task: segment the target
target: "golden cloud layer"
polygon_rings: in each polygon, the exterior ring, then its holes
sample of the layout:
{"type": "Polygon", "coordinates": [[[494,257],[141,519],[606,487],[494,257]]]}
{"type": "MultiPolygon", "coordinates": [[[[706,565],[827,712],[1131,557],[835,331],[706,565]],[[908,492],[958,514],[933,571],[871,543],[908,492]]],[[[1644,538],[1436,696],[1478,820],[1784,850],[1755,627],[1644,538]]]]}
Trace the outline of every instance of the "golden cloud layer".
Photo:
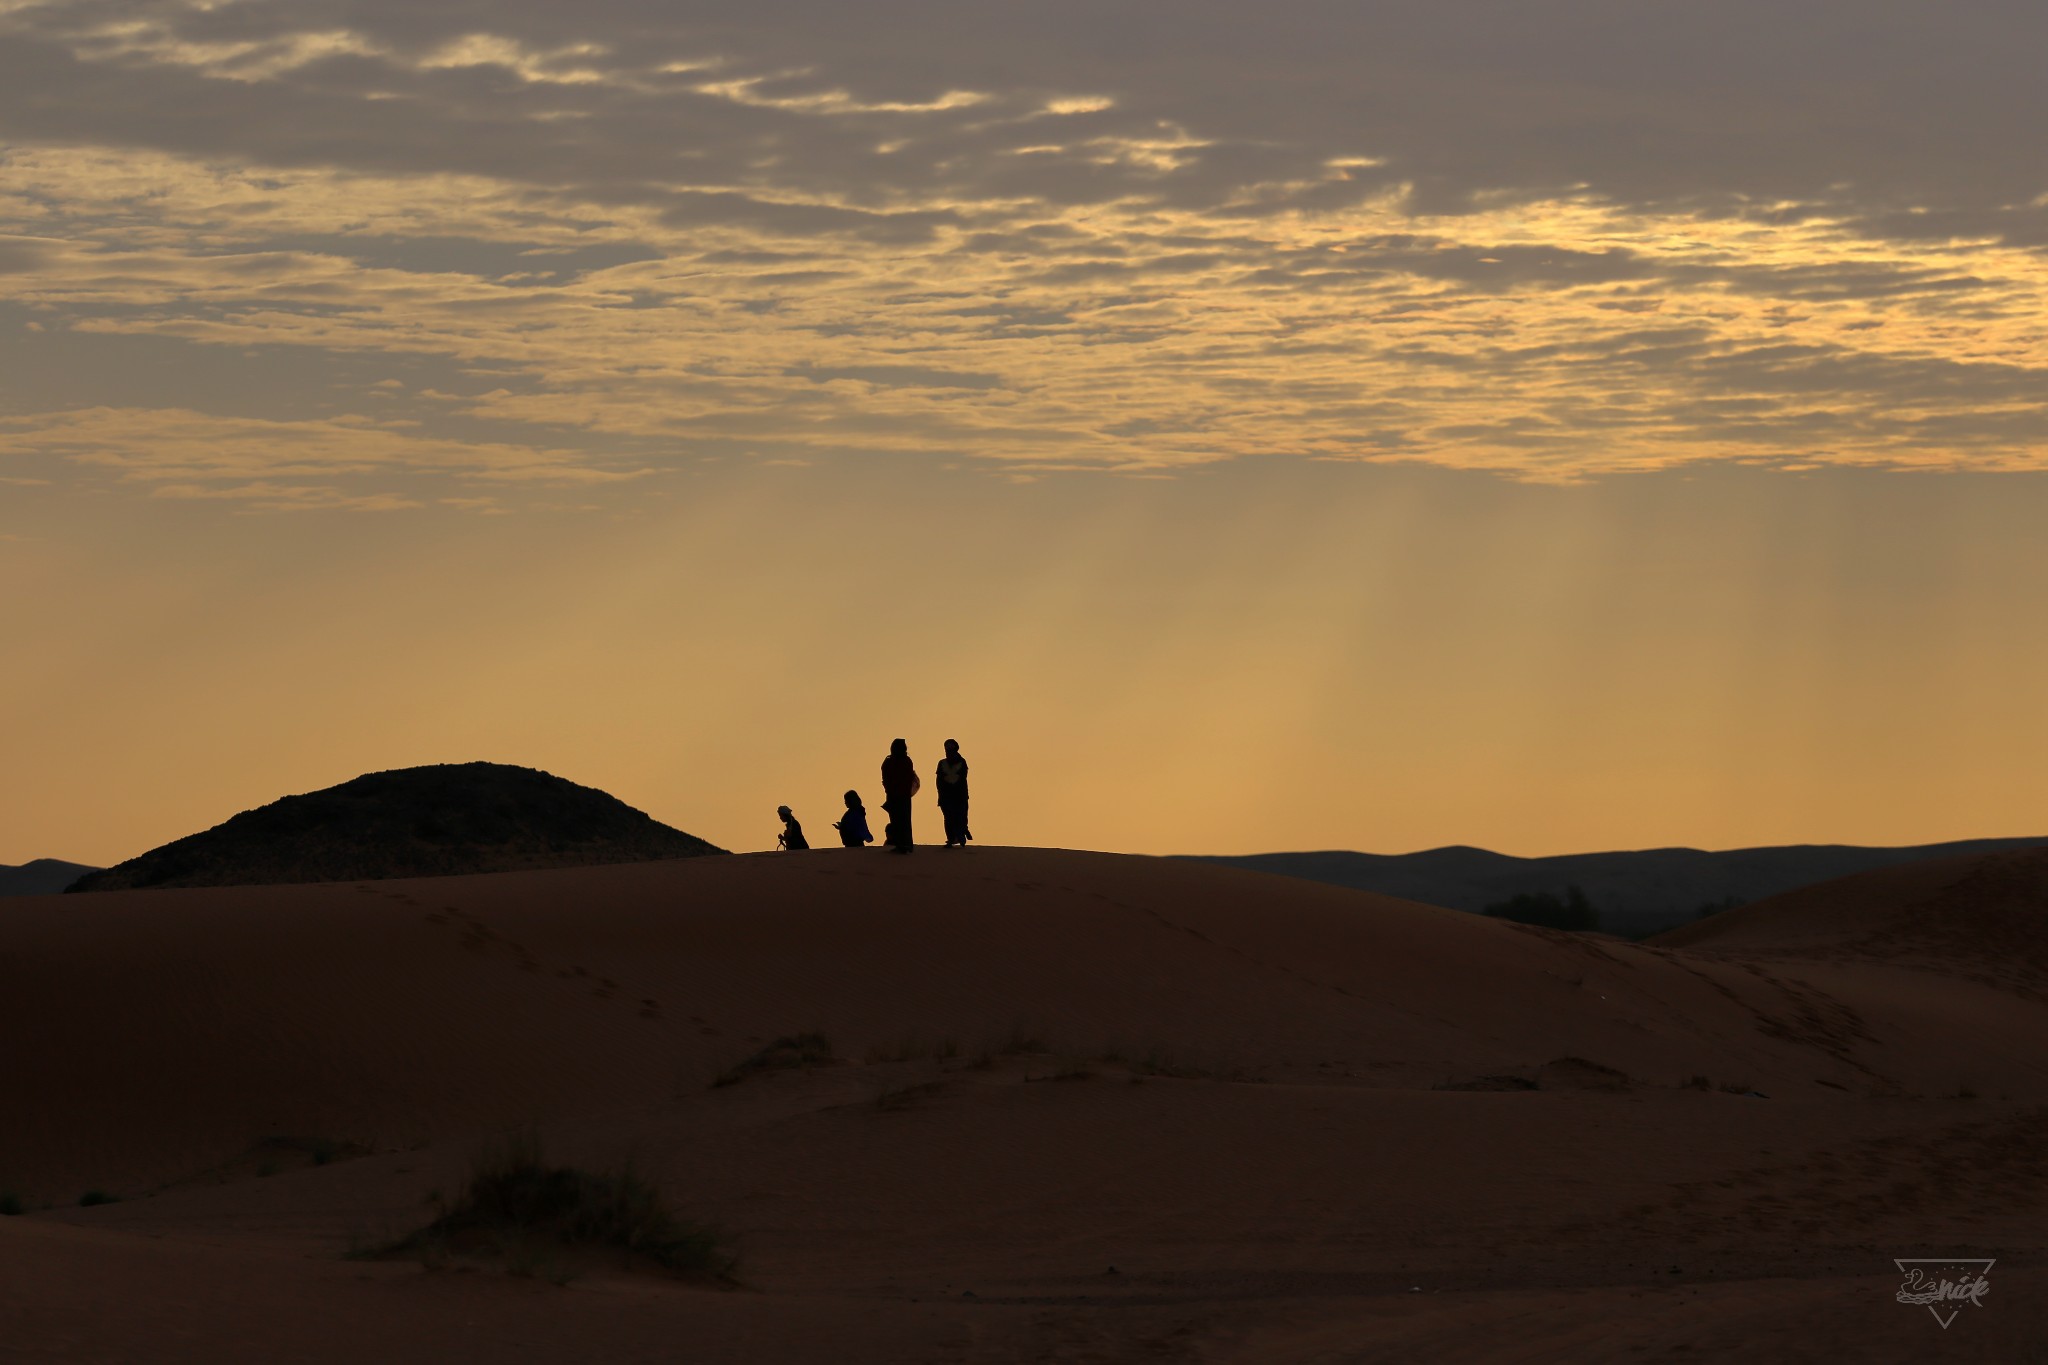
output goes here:
{"type": "MultiPolygon", "coordinates": [[[[423,497],[402,472],[424,466],[463,478],[612,480],[714,454],[811,461],[886,450],[984,462],[1017,476],[1057,468],[1161,474],[1192,464],[1283,456],[1425,462],[1555,482],[1711,460],[2013,470],[2048,464],[2048,270],[2038,249],[2001,228],[1903,211],[1875,230],[1878,201],[1741,194],[1632,197],[1592,183],[1469,189],[1436,211],[1414,154],[1382,156],[1366,136],[1278,139],[1159,116],[1159,99],[1020,81],[861,85],[828,65],[697,36],[637,45],[620,31],[578,36],[526,15],[524,33],[291,24],[276,7],[86,4],[12,7],[24,39],[68,61],[78,93],[113,72],[204,107],[161,136],[74,111],[71,136],[32,126],[6,149],[0,195],[0,305],[19,321],[18,345],[144,337],[188,347],[216,372],[251,354],[293,353],[323,404],[207,458],[186,406],[133,402],[112,381],[88,408],[12,406],[0,444],[21,477],[50,477],[38,460],[140,480],[243,480],[265,490],[346,474],[352,505],[395,506],[423,497]],[[289,145],[231,123],[265,99],[301,134],[289,145]],[[347,380],[315,377],[347,356],[347,380]]],[[[231,427],[256,411],[209,412],[231,427]]]]}

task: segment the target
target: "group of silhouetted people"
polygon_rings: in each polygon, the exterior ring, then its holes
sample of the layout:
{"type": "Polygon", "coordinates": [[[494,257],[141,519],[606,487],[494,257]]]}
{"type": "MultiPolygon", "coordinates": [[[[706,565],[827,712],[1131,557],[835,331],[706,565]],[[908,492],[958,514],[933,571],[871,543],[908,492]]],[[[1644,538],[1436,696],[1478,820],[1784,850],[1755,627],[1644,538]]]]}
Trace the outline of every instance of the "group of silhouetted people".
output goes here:
{"type": "MultiPolygon", "coordinates": [[[[921,789],[921,782],[908,753],[905,739],[893,740],[889,755],[882,761],[883,808],[888,817],[882,839],[892,852],[911,852],[913,799],[921,789]]],[[[955,739],[945,740],[945,756],[936,766],[937,801],[944,821],[946,847],[965,846],[971,837],[968,825],[968,766],[955,739]]],[[[845,847],[859,848],[875,841],[858,791],[845,792],[845,813],[834,825],[845,847]]],[[[810,847],[790,807],[784,805],[776,811],[785,825],[777,846],[786,851],[806,850],[810,847]]]]}

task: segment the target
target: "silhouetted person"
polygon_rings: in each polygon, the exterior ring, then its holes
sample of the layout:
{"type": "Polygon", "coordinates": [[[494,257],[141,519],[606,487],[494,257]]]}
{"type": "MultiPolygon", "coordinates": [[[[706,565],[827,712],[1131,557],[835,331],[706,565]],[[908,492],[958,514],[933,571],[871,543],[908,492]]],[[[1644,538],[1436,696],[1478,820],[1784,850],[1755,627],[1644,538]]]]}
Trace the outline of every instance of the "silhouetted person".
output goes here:
{"type": "Polygon", "coordinates": [[[778,848],[787,851],[796,851],[807,850],[809,846],[799,823],[793,815],[790,808],[785,805],[777,808],[777,813],[784,823],[784,830],[778,837],[778,848]]]}
{"type": "Polygon", "coordinates": [[[850,848],[861,848],[875,840],[869,828],[865,808],[857,791],[850,790],[845,793],[846,814],[833,825],[839,832],[844,846],[850,848]]]}
{"type": "Polygon", "coordinates": [[[944,821],[946,846],[964,846],[971,837],[968,826],[968,765],[960,753],[957,741],[949,738],[945,743],[946,757],[939,761],[935,769],[937,799],[944,821]]]}
{"type": "Polygon", "coordinates": [[[912,802],[921,785],[907,752],[906,742],[900,738],[893,740],[890,753],[881,766],[881,777],[885,793],[884,808],[889,817],[885,830],[885,839],[892,851],[907,853],[912,849],[912,802]]]}

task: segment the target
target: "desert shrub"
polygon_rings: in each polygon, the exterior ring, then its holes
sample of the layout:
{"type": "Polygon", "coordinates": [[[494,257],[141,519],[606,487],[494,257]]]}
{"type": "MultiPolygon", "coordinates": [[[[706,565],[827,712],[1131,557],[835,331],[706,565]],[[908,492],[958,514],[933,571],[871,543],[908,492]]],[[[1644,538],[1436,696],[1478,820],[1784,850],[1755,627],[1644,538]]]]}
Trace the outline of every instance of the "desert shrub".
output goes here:
{"type": "Polygon", "coordinates": [[[0,1194],[0,1216],[18,1216],[25,1213],[25,1208],[18,1196],[10,1192],[0,1194]]]}
{"type": "Polygon", "coordinates": [[[895,1111],[915,1107],[925,1101],[938,1097],[948,1089],[948,1082],[942,1080],[901,1086],[883,1090],[875,1097],[875,1108],[885,1111],[895,1111]]]}
{"type": "Polygon", "coordinates": [[[1529,1078],[1510,1074],[1490,1074],[1481,1076],[1437,1084],[1433,1089],[1440,1091],[1471,1092],[1514,1092],[1535,1091],[1541,1088],[1538,1082],[1529,1078]]]}
{"type": "Polygon", "coordinates": [[[101,1190],[91,1190],[82,1194],[77,1201],[80,1207],[90,1207],[118,1202],[116,1196],[101,1190]]]}
{"type": "Polygon", "coordinates": [[[1598,912],[1580,887],[1571,884],[1561,896],[1549,893],[1524,893],[1485,907],[1483,914],[1523,924],[1572,931],[1597,929],[1599,922],[1598,912]]]}
{"type": "Polygon", "coordinates": [[[714,1228],[682,1220],[668,1210],[655,1186],[629,1169],[600,1174],[546,1163],[536,1141],[515,1141],[479,1159],[464,1190],[428,1226],[368,1254],[383,1257],[417,1255],[430,1260],[477,1256],[501,1261],[517,1274],[553,1274],[569,1258],[597,1256],[649,1263],[676,1274],[729,1281],[738,1263],[723,1234],[714,1228]]]}
{"type": "Polygon", "coordinates": [[[949,1037],[934,1039],[913,1036],[902,1039],[892,1044],[878,1044],[870,1046],[865,1055],[865,1061],[871,1064],[894,1063],[928,1059],[951,1060],[959,1055],[959,1045],[956,1039],[949,1037]]]}
{"type": "Polygon", "coordinates": [[[728,1086],[762,1072],[830,1065],[836,1061],[828,1039],[818,1031],[779,1037],[758,1051],[719,1074],[713,1081],[713,1087],[728,1086]]]}
{"type": "MultiPolygon", "coordinates": [[[[1181,1079],[1237,1079],[1238,1073],[1224,1074],[1214,1070],[1194,1065],[1155,1046],[1147,1051],[1144,1056],[1127,1061],[1131,1072],[1136,1075],[1181,1079]]],[[[1105,1059],[1112,1062],[1126,1059],[1113,1056],[1105,1059]]]]}
{"type": "Polygon", "coordinates": [[[286,1169],[305,1165],[320,1166],[372,1154],[373,1148],[358,1141],[320,1136],[306,1137],[281,1134],[272,1134],[259,1139],[251,1149],[251,1155],[257,1158],[257,1174],[272,1175],[286,1169]]]}

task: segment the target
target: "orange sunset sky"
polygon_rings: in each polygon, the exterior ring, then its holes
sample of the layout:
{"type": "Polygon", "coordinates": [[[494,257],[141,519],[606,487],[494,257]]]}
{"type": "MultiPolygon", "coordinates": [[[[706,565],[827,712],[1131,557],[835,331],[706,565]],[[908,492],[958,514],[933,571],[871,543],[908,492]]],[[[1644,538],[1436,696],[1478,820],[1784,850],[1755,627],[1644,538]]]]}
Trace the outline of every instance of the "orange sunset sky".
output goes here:
{"type": "Polygon", "coordinates": [[[818,834],[900,734],[926,771],[950,735],[974,764],[978,838],[1158,853],[1478,844],[1522,855],[1669,844],[1904,843],[2048,832],[2048,82],[2048,10],[2015,3],[1110,3],[420,3],[416,0],[0,0],[0,860],[116,861],[257,804],[380,768],[479,758],[547,768],[730,848],[771,846],[785,801],[818,834]]]}

